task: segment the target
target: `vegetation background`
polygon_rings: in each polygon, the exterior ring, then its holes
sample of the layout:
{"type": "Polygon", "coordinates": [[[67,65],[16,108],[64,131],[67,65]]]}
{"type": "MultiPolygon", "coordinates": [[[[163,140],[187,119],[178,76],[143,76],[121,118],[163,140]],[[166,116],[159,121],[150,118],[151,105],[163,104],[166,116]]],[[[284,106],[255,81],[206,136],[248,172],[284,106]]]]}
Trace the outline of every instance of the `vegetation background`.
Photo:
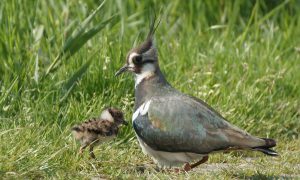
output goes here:
{"type": "Polygon", "coordinates": [[[59,179],[120,178],[166,179],[181,178],[193,179],[200,178],[235,179],[243,178],[252,179],[300,178],[300,86],[300,0],[261,0],[239,1],[215,0],[211,1],[155,0],[151,1],[119,0],[106,1],[100,8],[102,1],[92,0],[1,0],[0,9],[0,177],[10,179],[28,179],[51,178],[59,179]],[[135,45],[143,41],[149,29],[149,14],[151,10],[158,12],[162,20],[156,34],[156,39],[161,67],[168,80],[179,90],[203,99],[219,111],[232,123],[258,136],[278,139],[278,150],[280,157],[273,158],[252,152],[217,154],[211,156],[210,161],[189,173],[156,172],[151,159],[143,154],[137,143],[132,127],[124,127],[116,140],[105,144],[96,149],[97,160],[90,160],[87,153],[83,157],[77,154],[79,146],[72,137],[70,131],[71,126],[88,118],[99,115],[103,107],[108,106],[120,107],[126,113],[126,117],[130,122],[133,109],[134,95],[133,78],[128,74],[118,78],[114,78],[114,73],[125,61],[126,53],[135,45]],[[95,14],[89,17],[96,8],[95,14]]]}

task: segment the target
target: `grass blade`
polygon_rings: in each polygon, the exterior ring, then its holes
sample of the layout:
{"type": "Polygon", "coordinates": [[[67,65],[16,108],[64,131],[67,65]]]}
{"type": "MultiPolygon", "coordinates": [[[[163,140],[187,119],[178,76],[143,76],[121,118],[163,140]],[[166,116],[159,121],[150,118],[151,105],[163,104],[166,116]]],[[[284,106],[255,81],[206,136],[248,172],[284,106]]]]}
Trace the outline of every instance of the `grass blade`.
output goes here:
{"type": "Polygon", "coordinates": [[[90,15],[82,22],[78,28],[76,28],[69,38],[66,41],[63,47],[62,51],[59,56],[61,56],[66,53],[70,50],[71,50],[73,45],[76,41],[79,37],[80,38],[85,31],[88,25],[95,16],[100,10],[103,6],[105,2],[105,0],[104,0],[91,15],[90,15]]]}
{"type": "Polygon", "coordinates": [[[67,59],[68,58],[78,51],[86,42],[94,36],[101,30],[109,23],[112,23],[113,26],[117,21],[117,16],[115,15],[108,19],[98,24],[94,27],[85,32],[78,37],[76,41],[69,46],[68,53],[66,55],[67,59]]]}
{"type": "Polygon", "coordinates": [[[10,86],[6,91],[0,101],[0,105],[2,105],[2,104],[6,99],[10,93],[14,86],[17,82],[19,78],[20,77],[16,77],[13,82],[12,82],[10,86]]]}
{"type": "MultiPolygon", "coordinates": [[[[79,39],[85,31],[88,25],[95,16],[102,8],[106,1],[107,0],[104,0],[91,15],[90,15],[80,24],[78,28],[75,29],[69,38],[68,37],[61,51],[58,56],[57,56],[53,62],[49,67],[46,72],[45,75],[46,76],[51,72],[55,70],[58,63],[63,55],[68,53],[68,52],[72,51],[73,44],[77,42],[78,43],[80,42],[79,39]]],[[[76,51],[73,52],[73,53],[74,54],[76,51]]],[[[83,43],[81,46],[82,47],[83,43]]],[[[78,48],[77,51],[79,50],[78,48]]]]}
{"type": "Polygon", "coordinates": [[[64,85],[63,88],[63,93],[60,99],[60,103],[62,103],[68,96],[72,90],[75,86],[76,84],[82,77],[86,72],[91,63],[92,58],[86,62],[83,66],[74,73],[64,85]]]}

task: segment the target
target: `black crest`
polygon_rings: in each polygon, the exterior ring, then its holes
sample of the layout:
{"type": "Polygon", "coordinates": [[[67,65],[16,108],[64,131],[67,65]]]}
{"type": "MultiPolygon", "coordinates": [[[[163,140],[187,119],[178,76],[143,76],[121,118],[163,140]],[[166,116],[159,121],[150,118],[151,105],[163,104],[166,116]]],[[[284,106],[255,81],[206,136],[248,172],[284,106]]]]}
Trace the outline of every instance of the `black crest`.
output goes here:
{"type": "Polygon", "coordinates": [[[149,31],[147,36],[147,40],[150,39],[152,40],[154,36],[155,32],[157,29],[161,21],[160,17],[158,20],[155,13],[153,16],[150,16],[150,26],[149,31]]]}
{"type": "Polygon", "coordinates": [[[141,44],[137,47],[133,49],[133,52],[137,52],[138,54],[142,54],[148,51],[153,45],[154,36],[155,32],[157,29],[160,23],[161,19],[157,20],[156,15],[154,15],[154,17],[153,15],[151,19],[150,17],[150,25],[148,34],[146,40],[141,44]]]}

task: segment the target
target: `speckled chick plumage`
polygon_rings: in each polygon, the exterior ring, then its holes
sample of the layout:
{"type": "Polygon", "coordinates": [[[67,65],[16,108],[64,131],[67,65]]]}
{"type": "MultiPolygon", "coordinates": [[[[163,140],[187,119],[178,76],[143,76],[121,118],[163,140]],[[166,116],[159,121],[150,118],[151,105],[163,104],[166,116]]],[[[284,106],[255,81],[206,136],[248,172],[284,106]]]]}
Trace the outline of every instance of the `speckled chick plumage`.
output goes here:
{"type": "Polygon", "coordinates": [[[71,129],[76,140],[80,141],[81,144],[80,151],[81,154],[86,147],[90,147],[90,155],[92,158],[96,158],[93,152],[93,148],[97,145],[110,140],[117,136],[119,129],[120,125],[123,124],[127,125],[127,123],[124,119],[124,117],[123,113],[119,110],[115,108],[108,108],[104,110],[99,118],[91,118],[80,124],[76,125],[71,129]]]}

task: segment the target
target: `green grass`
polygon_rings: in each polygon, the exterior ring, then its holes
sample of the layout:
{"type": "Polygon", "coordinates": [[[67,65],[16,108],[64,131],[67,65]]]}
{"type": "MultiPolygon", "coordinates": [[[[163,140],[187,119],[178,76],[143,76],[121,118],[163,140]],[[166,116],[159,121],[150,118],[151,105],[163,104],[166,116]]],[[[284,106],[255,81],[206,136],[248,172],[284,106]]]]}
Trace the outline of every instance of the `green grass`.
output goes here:
{"type": "Polygon", "coordinates": [[[3,0],[0,4],[0,162],[0,174],[1,178],[16,179],[53,178],[57,179],[102,177],[112,179],[118,178],[167,179],[181,178],[254,179],[300,178],[300,51],[300,2],[295,0],[287,1],[192,1],[188,3],[179,0],[169,1],[146,1],[122,0],[108,1],[85,28],[90,30],[117,13],[117,23],[110,22],[98,33],[71,56],[62,57],[57,67],[46,76],[47,70],[62,51],[67,38],[101,3],[93,0],[78,1],[38,0],[3,0]],[[79,146],[70,134],[70,127],[86,118],[97,116],[105,106],[119,107],[126,112],[126,117],[130,122],[134,101],[134,87],[133,78],[129,75],[124,75],[119,78],[114,78],[114,73],[125,61],[126,54],[136,43],[140,43],[146,36],[149,25],[149,11],[154,9],[162,12],[162,21],[156,33],[156,42],[159,52],[160,65],[169,82],[183,92],[201,98],[218,110],[232,123],[259,137],[271,137],[277,139],[279,144],[276,149],[282,156],[273,159],[257,153],[233,153],[212,155],[208,163],[189,173],[156,172],[150,158],[142,153],[138,145],[131,126],[123,128],[117,139],[96,149],[97,161],[91,161],[86,153],[82,158],[77,153],[79,146]],[[137,171],[137,167],[143,165],[147,167],[144,172],[137,171]]]}

